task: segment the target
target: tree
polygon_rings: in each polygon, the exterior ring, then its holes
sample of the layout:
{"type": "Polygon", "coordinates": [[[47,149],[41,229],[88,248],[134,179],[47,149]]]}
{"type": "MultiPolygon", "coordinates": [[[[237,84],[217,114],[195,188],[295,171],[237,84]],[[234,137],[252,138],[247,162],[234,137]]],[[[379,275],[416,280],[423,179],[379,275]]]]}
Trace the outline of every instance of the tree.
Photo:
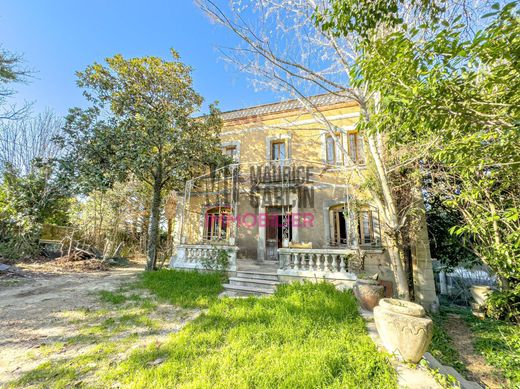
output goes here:
{"type": "Polygon", "coordinates": [[[191,68],[181,62],[177,53],[171,50],[173,61],[165,61],[157,57],[147,57],[126,59],[119,55],[106,59],[106,65],[96,63],[77,73],[78,83],[91,105],[88,109],[73,108],[67,118],[61,143],[69,149],[69,153],[62,161],[62,170],[79,183],[77,190],[87,193],[95,189],[107,189],[117,182],[125,181],[131,175],[151,188],[149,235],[147,254],[147,268],[151,270],[155,268],[161,204],[165,192],[172,189],[179,189],[190,176],[220,163],[222,154],[220,149],[219,132],[221,124],[216,107],[211,105],[209,114],[201,117],[192,116],[202,107],[203,99],[192,87],[191,68]]]}
{"type": "Polygon", "coordinates": [[[8,257],[16,257],[35,254],[38,250],[38,239],[43,223],[51,223],[66,224],[68,220],[68,210],[70,203],[67,190],[57,180],[56,173],[56,160],[60,154],[60,149],[53,139],[60,133],[62,121],[49,111],[34,117],[20,117],[16,120],[0,122],[0,236],[2,251],[8,257]]]}
{"type": "Polygon", "coordinates": [[[33,117],[29,116],[13,121],[8,121],[0,122],[0,170],[5,166],[9,165],[15,168],[20,174],[24,175],[29,174],[35,162],[48,162],[54,160],[59,157],[61,153],[61,149],[54,139],[61,134],[61,129],[63,125],[62,119],[57,117],[52,111],[46,111],[33,117]]]}
{"type": "Polygon", "coordinates": [[[20,66],[22,62],[22,57],[11,53],[5,50],[0,47],[0,120],[13,120],[24,116],[28,112],[29,104],[25,104],[22,108],[18,108],[14,105],[6,106],[8,98],[12,96],[15,92],[14,90],[10,89],[7,85],[12,83],[25,81],[30,73],[28,70],[20,66]]]}
{"type": "MultiPolygon", "coordinates": [[[[422,164],[428,173],[432,195],[442,199],[444,204],[462,216],[461,224],[452,227],[451,232],[466,239],[469,249],[497,273],[505,290],[516,288],[520,280],[520,220],[518,199],[520,195],[518,180],[520,160],[518,149],[520,142],[520,90],[519,54],[520,50],[520,23],[517,1],[502,5],[496,3],[485,9],[482,18],[473,24],[468,23],[463,8],[449,18],[439,14],[428,24],[411,27],[398,18],[390,21],[382,19],[372,30],[371,39],[361,46],[365,55],[356,63],[358,82],[380,92],[383,97],[372,120],[373,127],[387,129],[392,144],[404,140],[411,145],[431,142],[432,146],[422,158],[422,164]],[[391,32],[381,34],[383,24],[391,32]]],[[[333,1],[335,12],[327,14],[323,22],[337,34],[346,34],[345,28],[338,22],[344,18],[339,11],[345,2],[333,1]]]]}
{"type": "Polygon", "coordinates": [[[11,165],[7,165],[4,170],[0,182],[0,251],[4,256],[16,259],[25,255],[32,255],[39,251],[38,242],[42,225],[46,223],[57,223],[62,225],[67,223],[70,198],[65,188],[54,177],[54,165],[50,162],[34,162],[28,174],[23,174],[11,165]]]}

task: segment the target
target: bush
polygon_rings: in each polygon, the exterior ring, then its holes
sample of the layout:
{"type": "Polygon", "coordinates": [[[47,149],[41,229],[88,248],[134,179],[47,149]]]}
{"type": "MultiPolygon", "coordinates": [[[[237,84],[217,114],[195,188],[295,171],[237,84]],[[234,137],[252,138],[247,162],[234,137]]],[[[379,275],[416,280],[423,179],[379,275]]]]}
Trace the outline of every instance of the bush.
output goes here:
{"type": "Polygon", "coordinates": [[[520,323],[520,284],[515,287],[516,288],[504,291],[494,291],[489,297],[486,303],[486,312],[488,316],[497,319],[511,321],[520,323]]]}
{"type": "Polygon", "coordinates": [[[200,261],[205,269],[223,272],[227,270],[229,265],[229,254],[225,249],[221,249],[213,256],[204,258],[200,261]]]}

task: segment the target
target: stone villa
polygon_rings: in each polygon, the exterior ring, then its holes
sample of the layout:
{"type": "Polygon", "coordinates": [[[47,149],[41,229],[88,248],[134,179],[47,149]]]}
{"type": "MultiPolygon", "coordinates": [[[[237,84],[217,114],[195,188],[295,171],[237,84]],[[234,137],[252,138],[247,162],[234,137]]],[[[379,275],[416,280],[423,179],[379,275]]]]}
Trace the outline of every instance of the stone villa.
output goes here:
{"type": "MultiPolygon", "coordinates": [[[[352,286],[359,274],[378,274],[389,296],[396,290],[386,246],[384,226],[380,221],[378,210],[368,194],[360,188],[358,175],[343,160],[346,152],[360,168],[365,169],[364,146],[354,127],[359,117],[359,108],[356,103],[343,97],[327,94],[312,97],[312,102],[318,108],[319,116],[310,114],[295,100],[251,107],[223,113],[224,126],[221,135],[223,152],[233,161],[230,165],[187,182],[184,194],[178,194],[174,233],[175,253],[171,260],[171,267],[182,269],[201,269],[222,249],[229,254],[228,270],[232,276],[226,290],[238,292],[271,292],[276,284],[301,279],[322,280],[352,286]],[[326,131],[320,117],[330,121],[338,130],[335,135],[326,131]]],[[[410,252],[416,301],[428,307],[436,299],[426,224],[424,223],[410,252]]]]}

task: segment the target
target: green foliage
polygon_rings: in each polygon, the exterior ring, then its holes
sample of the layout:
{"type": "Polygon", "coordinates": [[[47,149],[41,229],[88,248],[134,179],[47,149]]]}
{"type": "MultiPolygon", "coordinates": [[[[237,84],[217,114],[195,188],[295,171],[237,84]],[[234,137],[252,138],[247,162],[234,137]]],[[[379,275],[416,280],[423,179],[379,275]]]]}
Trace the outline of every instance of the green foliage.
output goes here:
{"type": "MultiPolygon", "coordinates": [[[[520,140],[520,73],[518,63],[520,48],[520,19],[518,15],[518,1],[503,5],[497,4],[491,6],[491,12],[479,22],[480,29],[473,33],[472,26],[466,24],[465,14],[429,13],[420,7],[413,8],[424,23],[410,27],[396,17],[390,23],[383,17],[362,29],[369,34],[355,42],[360,53],[351,69],[352,86],[376,92],[372,105],[370,120],[363,123],[363,130],[372,133],[385,133],[390,147],[400,152],[409,148],[409,160],[416,160],[419,152],[422,169],[431,183],[427,189],[442,200],[443,204],[462,216],[462,220],[448,230],[459,239],[464,240],[468,248],[497,274],[504,289],[513,289],[520,279],[520,225],[518,198],[520,194],[520,156],[517,151],[520,140]]],[[[334,1],[337,16],[342,16],[337,10],[343,5],[355,20],[363,10],[347,7],[350,2],[334,1]]],[[[337,23],[333,17],[328,28],[339,34],[345,34],[350,25],[337,23]]]]}
{"type": "Polygon", "coordinates": [[[206,257],[201,260],[201,263],[204,268],[210,270],[223,272],[227,270],[229,266],[229,255],[228,251],[224,249],[219,249],[214,256],[210,257],[206,257]]]}
{"type": "Polygon", "coordinates": [[[34,163],[29,173],[22,176],[17,170],[10,166],[5,167],[0,185],[0,255],[10,258],[15,259],[28,255],[33,255],[39,250],[38,241],[43,223],[52,222],[66,223],[68,219],[68,210],[70,203],[66,190],[60,186],[53,176],[53,163],[41,164],[34,163]]]}
{"type": "Polygon", "coordinates": [[[133,180],[121,183],[115,183],[112,188],[105,191],[93,191],[86,198],[82,198],[70,209],[70,222],[76,231],[75,238],[86,244],[95,247],[100,251],[105,251],[108,256],[127,257],[137,253],[141,253],[145,250],[144,243],[146,239],[148,230],[149,214],[146,210],[149,206],[150,188],[146,185],[133,180]]]}
{"type": "Polygon", "coordinates": [[[15,93],[8,85],[8,84],[25,81],[29,74],[28,70],[24,69],[22,65],[23,60],[21,56],[12,53],[4,49],[0,45],[0,120],[6,119],[11,120],[19,119],[28,111],[28,105],[25,106],[19,109],[11,106],[6,108],[7,104],[7,99],[15,93]]]}
{"type": "Polygon", "coordinates": [[[159,231],[160,209],[163,195],[172,189],[181,189],[188,178],[194,174],[199,174],[209,166],[218,164],[223,158],[220,148],[219,134],[221,123],[216,106],[210,105],[210,114],[197,118],[193,117],[201,108],[204,99],[192,88],[191,68],[179,61],[179,55],[172,49],[172,61],[165,61],[157,57],[147,57],[126,59],[119,55],[106,59],[106,65],[95,63],[82,72],[77,72],[78,84],[91,104],[87,109],[71,108],[64,129],[65,134],[60,140],[61,144],[69,146],[70,152],[61,162],[63,173],[76,187],[78,191],[88,193],[95,189],[104,190],[113,186],[115,182],[125,181],[131,176],[150,187],[152,195],[149,200],[150,230],[148,253],[148,269],[155,269],[159,231]]]}
{"type": "Polygon", "coordinates": [[[78,72],[78,83],[93,106],[85,110],[75,108],[71,110],[64,129],[67,135],[60,140],[74,149],[62,162],[66,172],[78,174],[79,190],[88,191],[110,187],[114,182],[123,180],[131,173],[140,180],[152,186],[157,178],[161,187],[173,187],[183,183],[193,170],[199,171],[212,162],[212,158],[220,156],[218,133],[220,126],[217,109],[213,106],[209,115],[196,119],[192,117],[201,107],[203,99],[192,89],[191,68],[179,61],[177,53],[172,50],[173,61],[165,61],[157,57],[147,57],[126,59],[119,55],[106,59],[106,65],[95,63],[82,72],[78,72]],[[111,115],[102,117],[100,111],[105,108],[110,110],[111,115]]]}
{"type": "Polygon", "coordinates": [[[256,387],[260,388],[283,387],[291,388],[338,387],[396,387],[396,375],[386,356],[378,351],[366,333],[364,320],[358,314],[356,301],[351,293],[336,291],[333,285],[324,283],[315,284],[306,283],[282,286],[272,298],[223,299],[214,301],[208,311],[162,345],[153,345],[133,352],[128,358],[117,365],[105,378],[107,385],[117,382],[124,386],[139,387],[204,387],[210,385],[214,387],[256,387]],[[161,364],[150,368],[149,363],[160,358],[165,360],[161,364]]]}
{"type": "Polygon", "coordinates": [[[158,296],[171,304],[178,305],[184,307],[208,307],[217,297],[222,290],[222,275],[218,273],[207,273],[187,272],[163,269],[156,272],[145,272],[142,277],[140,286],[152,290],[158,296]]]}
{"type": "Polygon", "coordinates": [[[520,325],[520,285],[516,285],[514,289],[509,290],[493,291],[486,301],[486,312],[491,318],[515,322],[520,325]]]}
{"type": "Polygon", "coordinates": [[[436,1],[426,0],[343,0],[331,1],[330,8],[326,8],[322,10],[318,8],[313,16],[318,26],[325,31],[330,32],[336,35],[348,36],[356,34],[360,35],[363,39],[368,39],[377,29],[382,27],[391,28],[403,23],[403,19],[399,15],[399,8],[405,6],[409,8],[410,13],[412,8],[416,13],[427,13],[434,17],[441,9],[436,1]]]}
{"type": "Polygon", "coordinates": [[[435,258],[447,267],[451,267],[460,265],[465,266],[470,266],[478,262],[478,257],[470,250],[471,242],[465,242],[464,239],[449,232],[452,227],[460,226],[464,222],[462,216],[458,210],[448,206],[441,200],[440,196],[427,196],[426,201],[426,218],[432,258],[435,258]]]}

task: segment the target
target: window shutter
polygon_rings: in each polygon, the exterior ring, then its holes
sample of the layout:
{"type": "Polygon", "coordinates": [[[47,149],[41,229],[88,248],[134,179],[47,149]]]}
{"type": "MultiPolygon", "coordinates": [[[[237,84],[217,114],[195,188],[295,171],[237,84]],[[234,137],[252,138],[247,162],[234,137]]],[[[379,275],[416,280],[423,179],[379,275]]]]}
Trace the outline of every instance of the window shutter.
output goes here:
{"type": "Polygon", "coordinates": [[[357,150],[358,164],[364,164],[365,162],[365,158],[363,142],[359,134],[356,134],[357,142],[357,150]]]}
{"type": "Polygon", "coordinates": [[[380,224],[379,219],[378,210],[373,210],[372,212],[372,216],[373,232],[374,240],[373,244],[377,245],[375,246],[380,246],[381,244],[381,237],[380,224]]]}

